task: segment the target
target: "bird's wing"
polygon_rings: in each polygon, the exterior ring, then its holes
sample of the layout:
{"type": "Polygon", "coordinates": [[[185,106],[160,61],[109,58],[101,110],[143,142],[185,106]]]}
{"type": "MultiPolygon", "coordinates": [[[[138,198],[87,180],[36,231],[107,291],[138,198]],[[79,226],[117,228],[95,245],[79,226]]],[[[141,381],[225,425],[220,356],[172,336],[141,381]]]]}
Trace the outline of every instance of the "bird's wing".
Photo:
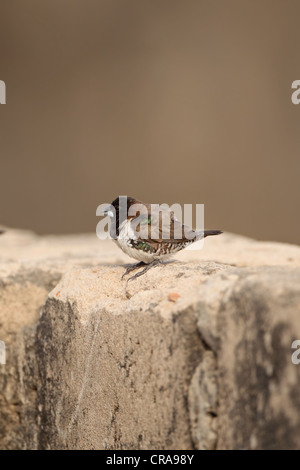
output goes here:
{"type": "Polygon", "coordinates": [[[130,223],[137,236],[140,240],[147,241],[147,243],[156,245],[163,242],[168,243],[181,243],[186,241],[190,241],[196,237],[196,233],[191,229],[183,224],[175,217],[174,212],[166,208],[160,206],[159,210],[149,205],[145,206],[147,209],[140,213],[135,217],[132,218],[130,223]]]}

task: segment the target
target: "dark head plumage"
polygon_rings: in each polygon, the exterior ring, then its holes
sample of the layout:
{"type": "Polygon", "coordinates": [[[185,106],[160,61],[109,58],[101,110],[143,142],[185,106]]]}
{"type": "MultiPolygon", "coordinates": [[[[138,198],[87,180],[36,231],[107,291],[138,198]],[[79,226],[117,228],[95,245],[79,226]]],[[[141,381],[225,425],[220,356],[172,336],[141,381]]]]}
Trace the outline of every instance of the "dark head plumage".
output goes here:
{"type": "Polygon", "coordinates": [[[112,237],[114,239],[119,236],[119,229],[121,224],[125,221],[128,216],[129,211],[131,206],[135,204],[143,204],[134,198],[126,196],[119,196],[105,209],[104,213],[110,215],[111,219],[111,227],[110,234],[112,237]]]}
{"type": "Polygon", "coordinates": [[[134,198],[127,196],[119,196],[110,204],[116,209],[114,210],[119,210],[120,205],[120,201],[125,201],[126,198],[127,210],[128,210],[130,206],[137,203],[142,203],[134,198]]]}

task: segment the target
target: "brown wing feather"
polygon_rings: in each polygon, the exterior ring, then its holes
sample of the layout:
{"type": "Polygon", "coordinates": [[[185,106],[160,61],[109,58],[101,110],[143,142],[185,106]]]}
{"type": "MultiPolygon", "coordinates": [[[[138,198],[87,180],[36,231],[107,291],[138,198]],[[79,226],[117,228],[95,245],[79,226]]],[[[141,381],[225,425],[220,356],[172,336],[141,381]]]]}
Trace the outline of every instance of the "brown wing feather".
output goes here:
{"type": "Polygon", "coordinates": [[[144,204],[137,202],[129,215],[132,220],[131,225],[139,239],[145,241],[150,245],[157,248],[160,243],[171,243],[173,244],[187,242],[195,239],[196,233],[188,227],[183,225],[175,216],[173,212],[165,208],[161,208],[152,207],[148,204],[144,204]]]}

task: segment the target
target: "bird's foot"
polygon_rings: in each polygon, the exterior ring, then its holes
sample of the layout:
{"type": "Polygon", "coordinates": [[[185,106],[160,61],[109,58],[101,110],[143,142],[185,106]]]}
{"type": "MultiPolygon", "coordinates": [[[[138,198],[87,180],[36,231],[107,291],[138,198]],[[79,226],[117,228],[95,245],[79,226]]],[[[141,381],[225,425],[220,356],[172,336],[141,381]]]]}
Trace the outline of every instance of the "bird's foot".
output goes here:
{"type": "Polygon", "coordinates": [[[123,275],[122,274],[121,280],[123,279],[125,275],[129,274],[130,272],[143,266],[145,266],[145,263],[143,262],[137,262],[139,263],[129,264],[125,265],[126,269],[126,270],[123,275]]]}
{"type": "Polygon", "coordinates": [[[137,279],[135,278],[139,277],[147,272],[150,268],[158,265],[161,264],[161,261],[157,259],[155,259],[150,263],[148,264],[141,262],[142,263],[139,267],[143,265],[145,266],[143,270],[137,273],[133,276],[128,279],[127,282],[127,283],[132,280],[137,279]]]}

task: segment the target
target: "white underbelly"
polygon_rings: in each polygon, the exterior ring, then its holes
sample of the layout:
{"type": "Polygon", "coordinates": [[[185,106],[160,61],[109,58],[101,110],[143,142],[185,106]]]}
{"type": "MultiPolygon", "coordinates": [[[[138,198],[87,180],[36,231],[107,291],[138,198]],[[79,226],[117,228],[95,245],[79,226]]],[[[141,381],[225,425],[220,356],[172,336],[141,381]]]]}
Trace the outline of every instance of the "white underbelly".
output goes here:
{"type": "Polygon", "coordinates": [[[118,240],[114,240],[117,244],[122,250],[124,252],[129,256],[139,261],[142,261],[146,263],[149,263],[158,257],[154,253],[150,253],[134,248],[131,247],[126,241],[127,240],[121,239],[119,238],[118,240]]]}
{"type": "Polygon", "coordinates": [[[172,255],[168,254],[163,255],[160,253],[150,253],[141,249],[137,249],[132,247],[129,240],[137,240],[136,234],[132,228],[129,221],[125,221],[120,227],[119,232],[119,238],[114,240],[117,244],[122,250],[124,252],[129,256],[139,261],[143,261],[145,263],[149,263],[156,259],[168,259],[172,255]]]}

